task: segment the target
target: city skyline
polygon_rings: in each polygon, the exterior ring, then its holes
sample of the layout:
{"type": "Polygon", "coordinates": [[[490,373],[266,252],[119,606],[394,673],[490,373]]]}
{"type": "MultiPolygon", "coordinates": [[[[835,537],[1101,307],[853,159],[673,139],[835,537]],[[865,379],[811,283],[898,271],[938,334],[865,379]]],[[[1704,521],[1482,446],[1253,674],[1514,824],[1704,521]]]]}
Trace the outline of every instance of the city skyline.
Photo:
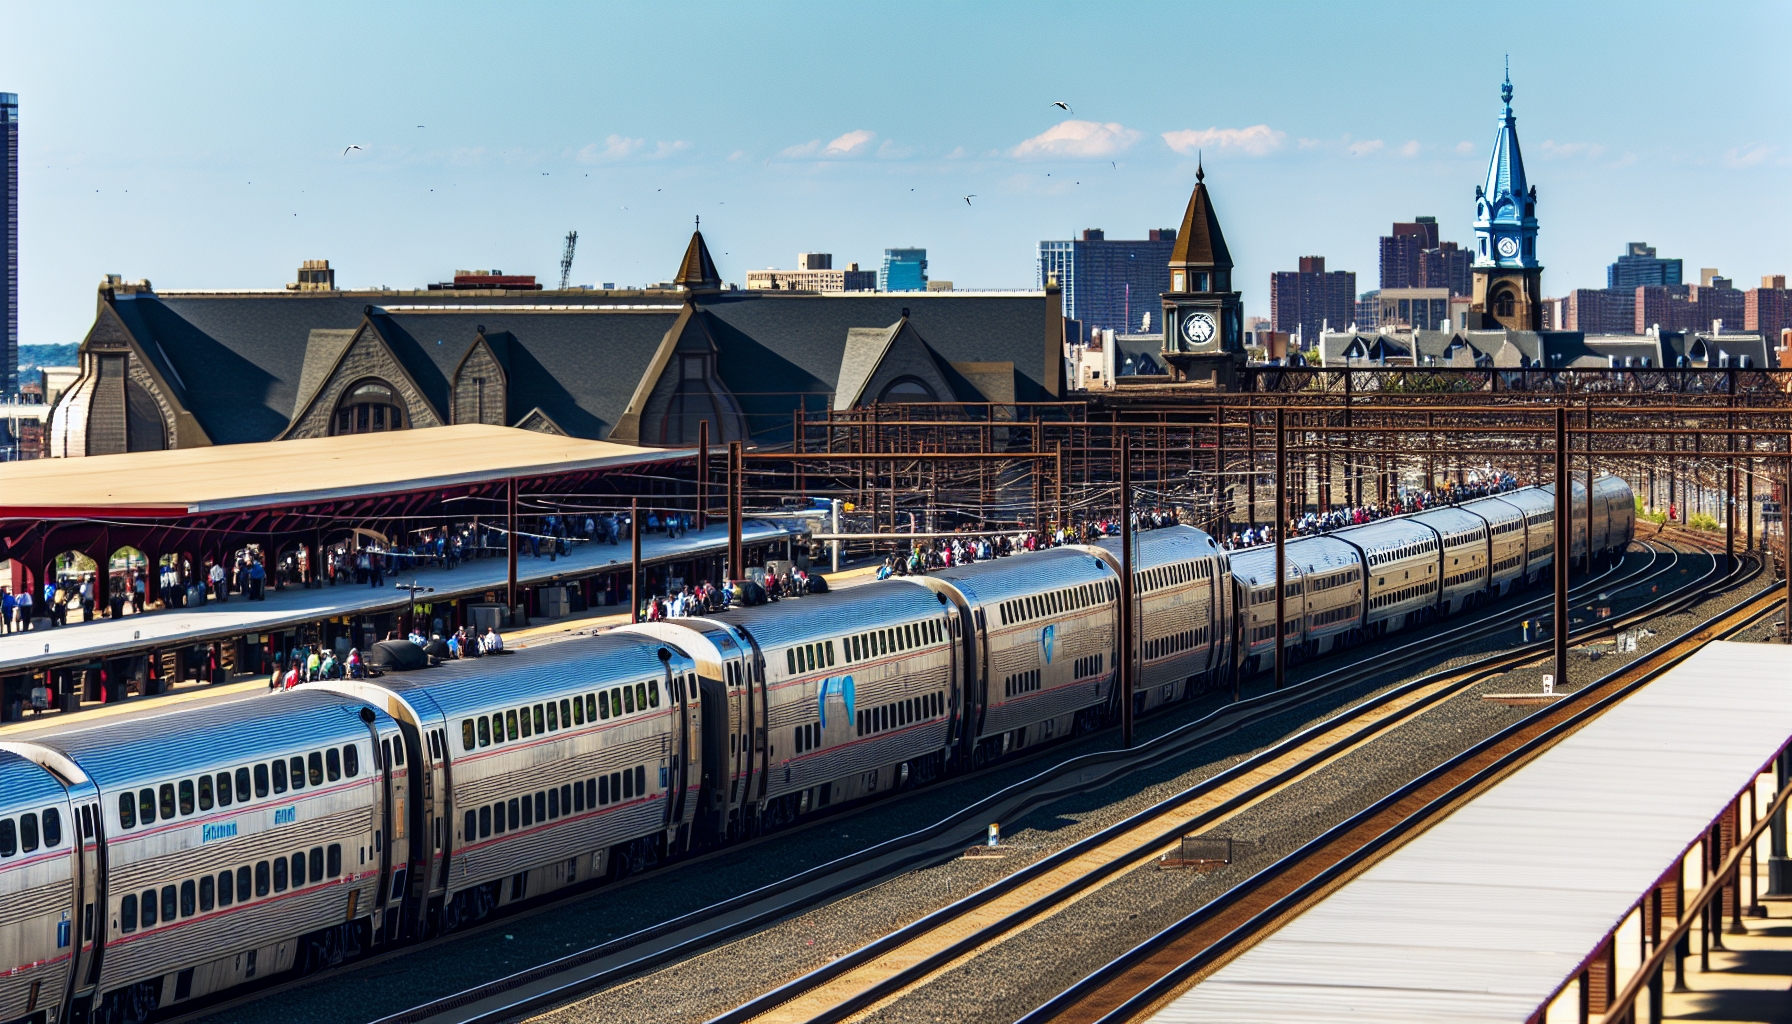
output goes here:
{"type": "MultiPolygon", "coordinates": [[[[1085,227],[1136,238],[1176,217],[1200,154],[1232,248],[1248,314],[1268,314],[1270,274],[1314,253],[1371,281],[1386,225],[1419,212],[1437,216],[1443,239],[1467,240],[1495,126],[1504,47],[1468,42],[1423,68],[1427,90],[1394,78],[1332,89],[1325,54],[1375,46],[1376,25],[1401,17],[1442,38],[1472,39],[1473,11],[1398,5],[1306,9],[1292,22],[1280,8],[1137,6],[1117,25],[1073,7],[967,9],[950,39],[850,9],[813,23],[703,7],[713,30],[662,48],[586,50],[580,42],[649,34],[663,25],[654,8],[561,9],[499,24],[421,19],[422,7],[368,11],[365,34],[406,39],[372,65],[332,40],[329,7],[296,26],[265,12],[175,7],[160,20],[90,39],[92,61],[67,62],[56,43],[80,31],[76,12],[11,4],[0,89],[21,95],[21,344],[78,342],[102,273],[149,279],[162,289],[282,288],[303,259],[329,259],[344,286],[420,287],[469,265],[553,278],[564,232],[582,235],[572,281],[647,284],[672,274],[693,216],[701,214],[724,280],[744,286],[746,274],[809,249],[872,267],[886,248],[927,248],[930,276],[973,288],[1032,288],[1040,239],[1078,237],[1085,227]],[[1250,40],[1273,28],[1289,73],[1265,80],[1249,47],[1223,48],[1185,74],[1118,58],[1140,19],[1250,40]],[[885,43],[915,58],[904,90],[884,95],[837,40],[860,38],[874,24],[885,43]],[[1069,63],[1044,86],[1028,73],[1039,47],[1067,42],[1117,58],[1069,63]],[[811,95],[796,105],[755,102],[755,90],[786,89],[798,54],[811,62],[796,78],[811,95]],[[646,69],[667,60],[729,70],[667,77],[646,69]],[[278,29],[290,44],[271,52],[253,42],[278,29]],[[509,67],[492,86],[476,67],[509,67]],[[532,27],[550,18],[562,28],[545,38],[532,27]]],[[[1779,247],[1792,218],[1776,193],[1792,155],[1767,42],[1792,24],[1783,5],[1733,5],[1735,17],[1682,25],[1641,12],[1617,26],[1592,7],[1551,9],[1552,29],[1512,47],[1514,99],[1532,176],[1550,213],[1538,243],[1546,296],[1603,285],[1605,265],[1633,238],[1744,283],[1787,270],[1779,247]],[[1605,103],[1607,80],[1633,72],[1628,54],[1699,46],[1741,19],[1756,28],[1723,41],[1734,55],[1693,90],[1661,90],[1646,107],[1605,103]],[[1611,45],[1586,49],[1572,26],[1598,30],[1611,45]]]]}

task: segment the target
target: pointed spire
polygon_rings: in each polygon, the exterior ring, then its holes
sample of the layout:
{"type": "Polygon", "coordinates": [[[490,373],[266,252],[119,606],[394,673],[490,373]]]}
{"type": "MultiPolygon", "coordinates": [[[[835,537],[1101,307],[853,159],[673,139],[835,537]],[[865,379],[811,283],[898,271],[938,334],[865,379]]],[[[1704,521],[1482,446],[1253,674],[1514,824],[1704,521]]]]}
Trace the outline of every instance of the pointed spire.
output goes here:
{"type": "Polygon", "coordinates": [[[1204,181],[1204,167],[1202,151],[1198,149],[1197,180],[1198,184],[1204,181]]]}
{"type": "Polygon", "coordinates": [[[719,290],[721,286],[720,276],[701,233],[699,217],[691,239],[674,280],[674,284],[687,290],[719,290]]]}
{"type": "Polygon", "coordinates": [[[1169,264],[1172,268],[1231,269],[1233,264],[1207,189],[1204,183],[1204,170],[1198,159],[1197,182],[1192,194],[1176,239],[1169,264]]]}

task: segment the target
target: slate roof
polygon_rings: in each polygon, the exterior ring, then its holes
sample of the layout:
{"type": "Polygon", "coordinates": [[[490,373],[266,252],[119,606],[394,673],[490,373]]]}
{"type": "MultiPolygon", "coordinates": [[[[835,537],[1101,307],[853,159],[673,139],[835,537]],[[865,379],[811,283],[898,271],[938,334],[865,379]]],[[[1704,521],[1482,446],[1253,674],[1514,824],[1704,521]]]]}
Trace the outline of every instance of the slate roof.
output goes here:
{"type": "Polygon", "coordinates": [[[836,383],[834,405],[835,410],[851,409],[857,403],[864,389],[901,329],[901,321],[886,328],[865,327],[849,329],[836,383]]]}

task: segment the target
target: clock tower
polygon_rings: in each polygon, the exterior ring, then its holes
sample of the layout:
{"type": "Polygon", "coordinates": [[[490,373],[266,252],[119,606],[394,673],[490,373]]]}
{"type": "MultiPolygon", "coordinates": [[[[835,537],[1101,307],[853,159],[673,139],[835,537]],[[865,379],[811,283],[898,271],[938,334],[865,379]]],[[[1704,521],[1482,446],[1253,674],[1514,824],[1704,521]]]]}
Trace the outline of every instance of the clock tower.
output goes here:
{"type": "Polygon", "coordinates": [[[1244,360],[1241,293],[1231,289],[1233,264],[1204,181],[1204,168],[1198,163],[1196,185],[1189,201],[1169,262],[1172,289],[1163,295],[1163,353],[1176,379],[1187,380],[1194,376],[1208,377],[1244,360]]]}
{"type": "Polygon", "coordinates": [[[1508,75],[1501,91],[1503,106],[1485,183],[1476,189],[1475,245],[1470,327],[1537,331],[1542,328],[1541,271],[1536,249],[1536,189],[1527,182],[1511,102],[1513,91],[1508,75]]]}

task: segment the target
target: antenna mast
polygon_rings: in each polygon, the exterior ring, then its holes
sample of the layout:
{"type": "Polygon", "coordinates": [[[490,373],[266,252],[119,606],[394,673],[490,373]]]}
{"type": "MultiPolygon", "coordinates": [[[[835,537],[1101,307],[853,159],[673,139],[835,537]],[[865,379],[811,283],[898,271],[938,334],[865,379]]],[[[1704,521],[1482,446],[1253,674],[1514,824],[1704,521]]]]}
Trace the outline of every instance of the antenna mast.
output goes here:
{"type": "Polygon", "coordinates": [[[561,273],[559,285],[560,290],[566,290],[569,282],[570,272],[574,259],[575,249],[578,236],[577,231],[569,231],[566,236],[564,250],[560,265],[561,273]]]}

